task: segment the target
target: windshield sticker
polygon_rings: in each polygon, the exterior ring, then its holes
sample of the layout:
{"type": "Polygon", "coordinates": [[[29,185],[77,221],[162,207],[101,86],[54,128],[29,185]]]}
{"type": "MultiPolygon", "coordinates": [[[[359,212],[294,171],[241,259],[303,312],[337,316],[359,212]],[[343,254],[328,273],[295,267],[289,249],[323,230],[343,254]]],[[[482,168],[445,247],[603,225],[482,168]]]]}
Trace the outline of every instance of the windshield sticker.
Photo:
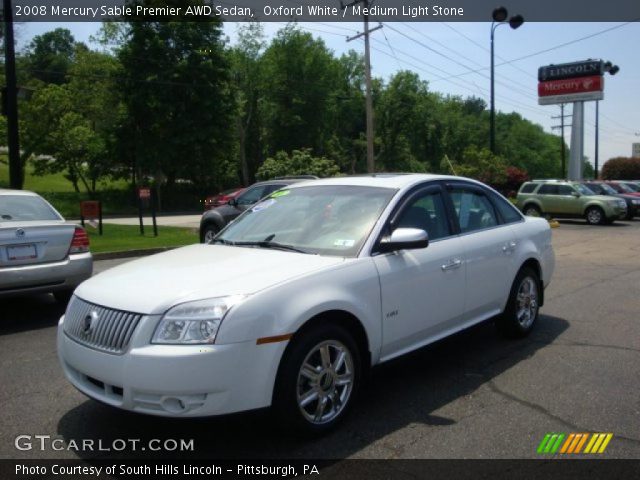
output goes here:
{"type": "Polygon", "coordinates": [[[334,241],[333,245],[339,247],[351,247],[355,244],[355,240],[351,239],[338,239],[334,241]]]}
{"type": "Polygon", "coordinates": [[[270,207],[271,206],[276,203],[276,200],[272,199],[268,199],[264,201],[253,207],[251,211],[253,212],[257,212],[265,209],[270,207]]]}
{"type": "Polygon", "coordinates": [[[276,198],[288,195],[290,192],[290,190],[280,190],[282,191],[277,191],[273,193],[270,197],[271,198],[276,198]]]}

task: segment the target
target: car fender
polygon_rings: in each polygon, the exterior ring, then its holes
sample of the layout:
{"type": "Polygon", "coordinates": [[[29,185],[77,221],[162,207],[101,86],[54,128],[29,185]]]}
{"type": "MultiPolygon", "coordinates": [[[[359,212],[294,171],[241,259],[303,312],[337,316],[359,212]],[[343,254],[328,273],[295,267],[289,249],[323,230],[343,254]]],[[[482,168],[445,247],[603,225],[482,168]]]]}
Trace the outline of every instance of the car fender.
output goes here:
{"type": "Polygon", "coordinates": [[[606,216],[612,216],[612,209],[610,205],[606,201],[596,200],[587,201],[583,207],[583,215],[585,215],[588,209],[592,207],[597,207],[603,210],[606,216]]]}
{"type": "Polygon", "coordinates": [[[520,202],[521,206],[520,210],[523,211],[527,205],[533,204],[537,207],[542,211],[544,211],[544,209],[540,200],[534,197],[528,197],[530,198],[526,198],[520,202]]]}
{"type": "Polygon", "coordinates": [[[216,341],[221,344],[261,340],[286,341],[309,321],[315,317],[326,312],[338,310],[348,313],[359,321],[366,334],[373,364],[377,362],[381,346],[381,330],[382,324],[380,286],[377,271],[370,257],[347,259],[343,264],[312,272],[266,289],[249,296],[245,301],[233,308],[222,322],[216,341]]]}

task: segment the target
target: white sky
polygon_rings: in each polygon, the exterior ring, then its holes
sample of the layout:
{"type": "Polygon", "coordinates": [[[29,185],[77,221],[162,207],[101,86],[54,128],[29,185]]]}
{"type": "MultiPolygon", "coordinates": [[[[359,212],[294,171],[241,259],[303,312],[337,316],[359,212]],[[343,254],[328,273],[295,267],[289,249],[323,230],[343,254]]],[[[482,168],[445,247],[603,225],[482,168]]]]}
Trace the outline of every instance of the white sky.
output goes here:
{"type": "MultiPolygon", "coordinates": [[[[559,120],[550,117],[560,115],[560,106],[537,106],[537,70],[539,66],[583,60],[589,58],[609,60],[621,68],[616,76],[605,75],[605,100],[600,102],[600,167],[607,159],[617,156],[631,156],[632,142],[640,142],[640,66],[638,50],[640,43],[640,23],[591,23],[526,23],[514,32],[507,25],[498,27],[495,36],[496,70],[496,109],[503,112],[517,112],[551,133],[551,125],[559,125],[559,120]],[[502,65],[503,60],[509,61],[529,55],[533,56],[502,65]]],[[[431,90],[447,94],[482,97],[489,105],[490,23],[426,22],[386,23],[384,28],[372,33],[372,75],[386,79],[400,69],[413,70],[428,82],[431,90]]],[[[362,23],[303,23],[298,26],[325,41],[328,47],[338,55],[350,49],[363,50],[363,42],[359,40],[347,43],[346,38],[362,30],[362,23]]],[[[17,30],[18,50],[24,48],[34,36],[59,27],[69,28],[77,40],[89,43],[89,37],[97,31],[100,23],[23,23],[17,30]]],[[[595,155],[595,102],[587,102],[585,109],[585,154],[592,163],[595,155]]],[[[264,23],[268,39],[285,23],[264,23]]],[[[235,40],[237,24],[227,23],[224,28],[232,44],[235,40]]],[[[565,128],[567,144],[570,139],[570,128],[565,128]]],[[[569,105],[564,114],[572,113],[569,105]]]]}

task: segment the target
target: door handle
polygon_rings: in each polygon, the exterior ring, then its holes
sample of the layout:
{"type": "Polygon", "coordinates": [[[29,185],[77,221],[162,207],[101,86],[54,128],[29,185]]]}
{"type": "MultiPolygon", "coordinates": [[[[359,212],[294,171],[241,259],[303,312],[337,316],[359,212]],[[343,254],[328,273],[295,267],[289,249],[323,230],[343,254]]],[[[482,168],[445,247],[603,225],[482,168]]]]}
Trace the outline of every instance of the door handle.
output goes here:
{"type": "Polygon", "coordinates": [[[441,268],[444,271],[456,269],[460,267],[462,263],[461,259],[453,258],[455,259],[451,259],[448,263],[442,265],[441,268]]]}

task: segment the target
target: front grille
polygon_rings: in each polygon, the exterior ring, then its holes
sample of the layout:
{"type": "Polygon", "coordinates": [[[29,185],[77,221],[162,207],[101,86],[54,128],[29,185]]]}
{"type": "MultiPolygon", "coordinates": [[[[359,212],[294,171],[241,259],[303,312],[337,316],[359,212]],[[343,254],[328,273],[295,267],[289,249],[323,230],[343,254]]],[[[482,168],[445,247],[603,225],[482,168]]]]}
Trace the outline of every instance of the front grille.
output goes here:
{"type": "Polygon", "coordinates": [[[82,344],[95,349],[114,354],[120,354],[125,351],[136,328],[142,316],[141,314],[111,309],[86,302],[73,295],[66,311],[64,325],[64,331],[69,337],[82,344]]]}

